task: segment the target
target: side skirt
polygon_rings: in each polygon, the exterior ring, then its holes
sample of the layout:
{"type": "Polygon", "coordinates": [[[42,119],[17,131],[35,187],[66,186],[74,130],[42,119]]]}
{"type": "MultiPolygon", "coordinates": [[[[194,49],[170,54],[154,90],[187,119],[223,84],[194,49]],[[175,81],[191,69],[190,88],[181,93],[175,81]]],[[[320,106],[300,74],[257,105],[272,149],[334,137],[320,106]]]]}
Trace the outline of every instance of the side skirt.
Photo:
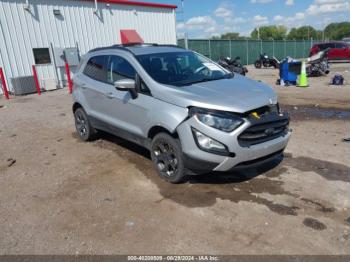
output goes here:
{"type": "Polygon", "coordinates": [[[124,129],[119,128],[104,122],[94,117],[89,116],[89,120],[91,124],[95,129],[104,131],[111,134],[129,141],[139,145],[146,148],[146,149],[150,149],[151,140],[148,138],[142,137],[124,130],[124,129]]]}

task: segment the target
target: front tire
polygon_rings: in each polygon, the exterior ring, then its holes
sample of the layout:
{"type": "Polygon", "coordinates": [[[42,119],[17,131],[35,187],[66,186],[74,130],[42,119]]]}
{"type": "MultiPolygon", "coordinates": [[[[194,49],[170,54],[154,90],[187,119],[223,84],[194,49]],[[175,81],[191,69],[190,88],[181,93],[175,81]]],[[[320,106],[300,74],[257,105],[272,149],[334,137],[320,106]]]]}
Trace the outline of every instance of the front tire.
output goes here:
{"type": "Polygon", "coordinates": [[[151,145],[151,158],[159,176],[163,179],[171,183],[179,183],[183,181],[185,177],[186,177],[182,151],[180,141],[165,133],[158,133],[153,139],[151,145]]]}
{"type": "Polygon", "coordinates": [[[74,112],[75,124],[77,133],[80,139],[84,141],[90,141],[94,139],[96,134],[96,130],[92,127],[87,115],[83,108],[79,108],[74,112]]]}

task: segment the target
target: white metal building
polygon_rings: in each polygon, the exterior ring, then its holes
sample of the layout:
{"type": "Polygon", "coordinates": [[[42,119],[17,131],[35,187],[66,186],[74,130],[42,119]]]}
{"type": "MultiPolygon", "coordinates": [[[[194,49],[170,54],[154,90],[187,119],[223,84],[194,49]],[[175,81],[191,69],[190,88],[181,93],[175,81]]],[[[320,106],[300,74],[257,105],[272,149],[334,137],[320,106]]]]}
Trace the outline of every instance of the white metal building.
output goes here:
{"type": "Polygon", "coordinates": [[[120,0],[0,0],[0,65],[3,69],[10,91],[12,91],[18,77],[29,77],[23,79],[27,82],[33,74],[31,65],[36,65],[39,79],[42,88],[51,89],[57,85],[62,86],[66,79],[64,66],[62,59],[63,51],[73,51],[71,68],[74,73],[74,51],[78,50],[78,54],[83,54],[93,48],[120,43],[120,30],[127,29],[135,29],[146,43],[176,44],[176,23],[175,12],[176,6],[172,5],[144,2],[120,0]]]}

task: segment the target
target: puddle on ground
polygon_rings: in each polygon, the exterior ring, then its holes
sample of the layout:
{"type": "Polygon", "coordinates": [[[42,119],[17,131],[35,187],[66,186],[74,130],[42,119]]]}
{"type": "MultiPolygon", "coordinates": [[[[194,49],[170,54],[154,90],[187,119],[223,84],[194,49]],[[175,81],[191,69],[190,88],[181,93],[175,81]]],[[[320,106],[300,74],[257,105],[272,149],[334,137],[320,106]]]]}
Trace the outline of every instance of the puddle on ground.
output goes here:
{"type": "Polygon", "coordinates": [[[350,120],[350,110],[346,109],[328,108],[316,107],[315,105],[314,107],[310,106],[295,106],[285,105],[287,106],[281,105],[282,109],[290,114],[291,118],[294,121],[309,120],[326,120],[324,119],[331,120],[350,120]]]}
{"type": "Polygon", "coordinates": [[[315,230],[319,230],[319,231],[327,229],[327,226],[321,222],[316,219],[312,218],[305,218],[303,222],[303,224],[307,227],[309,227],[315,230]]]}
{"type": "Polygon", "coordinates": [[[315,206],[317,210],[323,213],[332,213],[336,211],[336,209],[332,207],[327,207],[324,205],[316,201],[311,200],[306,198],[301,198],[302,201],[306,203],[311,204],[315,206]]]}
{"type": "Polygon", "coordinates": [[[290,154],[285,154],[283,165],[285,166],[289,166],[295,169],[305,172],[314,172],[318,174],[328,180],[350,182],[350,167],[345,165],[323,160],[316,159],[309,157],[294,157],[290,154]]]}

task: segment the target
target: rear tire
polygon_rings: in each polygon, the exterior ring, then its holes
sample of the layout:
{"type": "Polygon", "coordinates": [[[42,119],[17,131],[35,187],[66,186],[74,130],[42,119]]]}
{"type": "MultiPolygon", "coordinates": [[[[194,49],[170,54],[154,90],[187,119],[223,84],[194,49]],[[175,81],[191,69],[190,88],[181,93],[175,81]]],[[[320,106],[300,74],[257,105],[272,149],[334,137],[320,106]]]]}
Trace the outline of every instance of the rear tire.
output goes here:
{"type": "Polygon", "coordinates": [[[79,108],[75,110],[74,114],[76,130],[78,135],[81,140],[86,141],[90,141],[94,139],[96,135],[97,131],[92,127],[87,115],[83,108],[79,108]]]}
{"type": "Polygon", "coordinates": [[[181,145],[179,139],[176,139],[166,133],[158,133],[153,139],[151,145],[151,158],[159,176],[166,181],[172,183],[179,183],[183,181],[186,176],[181,145]]]}
{"type": "Polygon", "coordinates": [[[261,69],[262,65],[260,61],[256,61],[254,64],[255,68],[260,69],[261,69]]]}

